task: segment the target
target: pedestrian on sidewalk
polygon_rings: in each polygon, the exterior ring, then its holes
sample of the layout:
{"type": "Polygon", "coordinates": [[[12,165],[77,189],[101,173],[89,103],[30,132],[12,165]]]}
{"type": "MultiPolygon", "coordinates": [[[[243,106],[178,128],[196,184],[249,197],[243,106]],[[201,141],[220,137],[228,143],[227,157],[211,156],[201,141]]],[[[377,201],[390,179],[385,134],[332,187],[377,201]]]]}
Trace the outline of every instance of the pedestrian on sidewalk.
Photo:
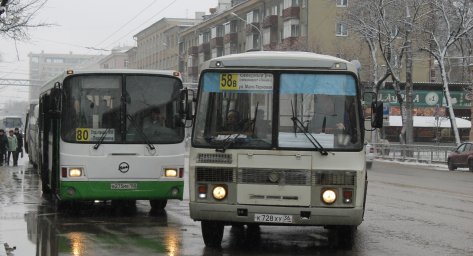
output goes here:
{"type": "Polygon", "coordinates": [[[17,143],[18,145],[17,150],[19,157],[20,155],[22,159],[23,157],[23,136],[20,132],[18,127],[16,127],[14,133],[17,139],[17,143]]]}
{"type": "Polygon", "coordinates": [[[0,166],[3,166],[4,161],[6,158],[7,151],[8,145],[8,140],[4,130],[2,129],[0,129],[0,166]]]}
{"type": "Polygon", "coordinates": [[[7,165],[9,165],[10,156],[13,155],[13,166],[17,166],[18,160],[18,152],[17,150],[18,146],[18,142],[13,130],[9,130],[8,137],[8,148],[7,165]]]}

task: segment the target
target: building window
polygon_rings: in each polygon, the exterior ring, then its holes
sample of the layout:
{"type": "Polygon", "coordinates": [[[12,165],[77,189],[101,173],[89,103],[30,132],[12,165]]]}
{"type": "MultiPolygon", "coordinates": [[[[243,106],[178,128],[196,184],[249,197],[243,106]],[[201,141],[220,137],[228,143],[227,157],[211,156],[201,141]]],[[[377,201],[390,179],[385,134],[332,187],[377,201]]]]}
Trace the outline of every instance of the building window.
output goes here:
{"type": "Polygon", "coordinates": [[[224,33],[224,31],[223,26],[219,26],[221,25],[217,26],[216,26],[211,29],[211,38],[222,37],[223,37],[224,33]]]}
{"type": "Polygon", "coordinates": [[[271,29],[269,28],[267,28],[263,30],[263,45],[269,45],[271,42],[271,29]]]}
{"type": "Polygon", "coordinates": [[[347,7],[348,1],[349,0],[337,0],[336,6],[339,7],[347,7]]]}
{"type": "Polygon", "coordinates": [[[248,13],[247,12],[246,19],[247,23],[255,23],[259,22],[259,9],[256,9],[252,11],[248,13]]]}
{"type": "Polygon", "coordinates": [[[291,20],[284,22],[283,34],[283,38],[295,37],[299,37],[300,35],[300,31],[299,20],[297,19],[291,19],[291,20]]]}
{"type": "Polygon", "coordinates": [[[284,0],[284,9],[291,7],[295,7],[299,6],[299,0],[284,0]]]}
{"type": "Polygon", "coordinates": [[[339,36],[347,36],[347,30],[346,25],[341,23],[337,23],[336,28],[336,35],[339,36]]]}
{"type": "Polygon", "coordinates": [[[235,20],[233,21],[232,21],[225,23],[225,27],[224,31],[226,35],[232,33],[236,33],[237,31],[237,21],[235,20]]]}
{"type": "Polygon", "coordinates": [[[251,34],[246,37],[246,48],[247,52],[249,50],[259,49],[260,45],[260,43],[259,34],[251,34]]]}
{"type": "Polygon", "coordinates": [[[391,29],[391,38],[394,38],[399,37],[399,27],[396,25],[394,25],[391,29]]]}
{"type": "Polygon", "coordinates": [[[278,15],[278,7],[279,6],[275,5],[271,7],[271,15],[278,15]]]}
{"type": "Polygon", "coordinates": [[[199,45],[203,44],[204,43],[208,43],[210,40],[210,33],[208,32],[206,32],[199,35],[199,45]]]}

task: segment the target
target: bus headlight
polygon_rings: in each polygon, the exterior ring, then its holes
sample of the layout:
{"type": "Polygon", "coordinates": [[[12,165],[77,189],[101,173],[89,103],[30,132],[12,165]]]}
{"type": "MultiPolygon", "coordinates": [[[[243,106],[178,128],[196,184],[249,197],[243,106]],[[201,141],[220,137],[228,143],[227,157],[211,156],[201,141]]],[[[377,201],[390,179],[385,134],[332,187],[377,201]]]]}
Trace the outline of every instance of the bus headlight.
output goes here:
{"type": "Polygon", "coordinates": [[[82,168],[70,168],[69,171],[69,177],[78,177],[82,176],[82,168]]]}
{"type": "Polygon", "coordinates": [[[178,176],[178,172],[177,168],[165,168],[164,171],[165,177],[176,177],[178,176]]]}
{"type": "Polygon", "coordinates": [[[212,191],[212,196],[213,194],[214,199],[219,200],[224,200],[227,194],[227,190],[225,186],[223,185],[218,185],[214,187],[212,191]]]}
{"type": "Polygon", "coordinates": [[[337,197],[335,190],[331,189],[326,189],[322,191],[322,201],[326,204],[332,204],[336,201],[337,197]]]}

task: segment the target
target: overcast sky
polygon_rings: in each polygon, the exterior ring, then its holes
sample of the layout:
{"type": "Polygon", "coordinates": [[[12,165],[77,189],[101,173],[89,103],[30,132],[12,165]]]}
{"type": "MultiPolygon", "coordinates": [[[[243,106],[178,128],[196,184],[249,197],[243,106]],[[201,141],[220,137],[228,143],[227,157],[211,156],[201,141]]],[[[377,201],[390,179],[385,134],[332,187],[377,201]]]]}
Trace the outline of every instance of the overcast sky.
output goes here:
{"type": "MultiPolygon", "coordinates": [[[[134,45],[133,35],[164,17],[181,18],[194,18],[197,11],[208,13],[209,8],[217,6],[219,0],[138,0],[134,1],[116,0],[48,0],[44,8],[39,11],[35,21],[49,23],[55,25],[30,30],[30,40],[16,43],[12,40],[0,38],[0,79],[15,78],[28,79],[28,53],[39,53],[43,50],[47,53],[67,53],[71,52],[79,54],[107,54],[107,52],[87,49],[86,47],[109,49],[117,46],[134,45]]],[[[23,89],[13,88],[13,89],[22,93],[23,89]]],[[[23,93],[14,97],[23,98],[23,93]]],[[[1,98],[5,99],[5,94],[0,94],[1,98]]]]}

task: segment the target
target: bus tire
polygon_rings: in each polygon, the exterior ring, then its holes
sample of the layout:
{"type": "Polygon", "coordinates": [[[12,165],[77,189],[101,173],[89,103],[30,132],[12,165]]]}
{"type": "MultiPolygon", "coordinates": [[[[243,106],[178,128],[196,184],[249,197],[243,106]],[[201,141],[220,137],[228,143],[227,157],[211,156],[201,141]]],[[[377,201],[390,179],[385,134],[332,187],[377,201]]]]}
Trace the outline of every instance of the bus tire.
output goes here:
{"type": "Polygon", "coordinates": [[[49,186],[48,185],[48,180],[47,173],[43,171],[41,171],[41,183],[42,191],[44,194],[48,194],[51,193],[51,190],[49,186]]]}
{"type": "Polygon", "coordinates": [[[337,226],[335,227],[331,227],[329,230],[329,242],[332,247],[336,247],[342,249],[352,249],[354,242],[356,227],[357,226],[337,226]]]}
{"type": "Polygon", "coordinates": [[[221,244],[223,236],[224,231],[224,227],[223,223],[218,222],[214,221],[201,221],[201,227],[204,243],[207,247],[214,248],[221,248],[221,244]]]}
{"type": "Polygon", "coordinates": [[[371,169],[372,167],[373,162],[366,162],[366,169],[371,169]]]}
{"type": "Polygon", "coordinates": [[[164,210],[164,208],[165,208],[167,204],[167,200],[165,199],[163,200],[150,200],[150,205],[153,210],[164,210]]]}
{"type": "Polygon", "coordinates": [[[58,213],[65,213],[69,211],[69,210],[73,208],[73,202],[69,201],[65,201],[61,200],[54,195],[52,195],[54,208],[58,213]]]}

